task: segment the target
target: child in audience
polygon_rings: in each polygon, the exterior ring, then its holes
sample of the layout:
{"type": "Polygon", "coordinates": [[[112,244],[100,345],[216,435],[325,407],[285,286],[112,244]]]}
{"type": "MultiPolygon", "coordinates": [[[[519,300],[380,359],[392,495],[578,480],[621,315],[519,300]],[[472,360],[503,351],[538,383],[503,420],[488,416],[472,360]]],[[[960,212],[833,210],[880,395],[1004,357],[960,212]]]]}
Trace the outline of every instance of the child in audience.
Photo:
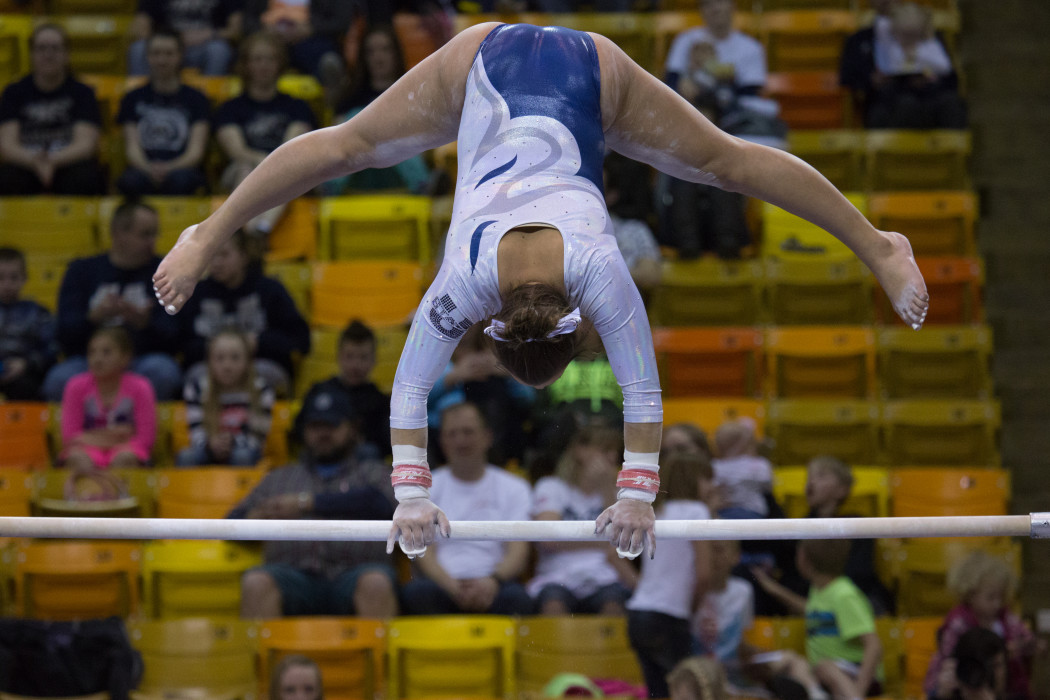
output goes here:
{"type": "Polygon", "coordinates": [[[981,627],[972,627],[959,637],[952,655],[942,663],[934,692],[928,696],[933,700],[1006,700],[1015,698],[1006,691],[1010,682],[1007,659],[1007,650],[1002,638],[993,631],[981,627]]]}
{"type": "MultiPolygon", "coordinates": [[[[711,573],[711,543],[704,541],[670,541],[661,542],[659,556],[642,561],[642,572],[634,593],[628,603],[628,634],[641,666],[651,698],[666,698],[669,694],[666,675],[691,652],[690,620],[698,610],[707,592],[711,573]]],[[[702,520],[711,518],[708,509],[700,500],[704,483],[712,479],[710,462],[697,454],[678,453],[670,457],[661,467],[661,489],[654,504],[657,520],[702,520]]]]}
{"type": "Polygon", "coordinates": [[[806,655],[817,679],[835,700],[850,700],[879,694],[881,690],[882,669],[881,664],[882,647],[875,628],[875,620],[870,603],[864,595],[844,574],[851,544],[848,539],[831,540],[805,540],[800,542],[797,552],[797,569],[810,583],[808,598],[803,598],[775,581],[756,566],[753,571],[760,585],[783,602],[795,614],[805,614],[807,632],[806,655]]]}
{"type": "Polygon", "coordinates": [[[208,344],[207,374],[188,381],[183,390],[191,444],[179,453],[176,461],[179,466],[195,466],[217,464],[237,466],[253,466],[261,460],[265,443],[270,430],[272,410],[275,398],[274,388],[263,378],[255,374],[251,347],[247,336],[235,330],[224,330],[212,337],[208,344]]]}
{"type": "Polygon", "coordinates": [[[758,455],[758,442],[756,437],[754,420],[745,417],[723,423],[715,432],[715,446],[717,458],[712,462],[716,483],[724,489],[725,504],[718,514],[725,518],[763,518],[770,515],[766,497],[772,490],[772,465],[767,459],[758,455]]]}
{"type": "MultiPolygon", "coordinates": [[[[604,543],[595,542],[537,542],[536,576],[528,583],[527,590],[536,602],[540,614],[549,615],[584,613],[621,614],[637,578],[637,571],[630,563],[617,557],[615,550],[604,543]]],[[[623,447],[621,434],[610,427],[589,427],[580,428],[559,463],[556,475],[540,478],[533,490],[532,517],[536,520],[595,520],[617,497],[616,479],[621,465],[623,447]]]]}
{"type": "Polygon", "coordinates": [[[6,400],[21,401],[40,400],[40,390],[44,375],[56,360],[58,348],[55,335],[55,319],[49,311],[34,301],[22,298],[21,293],[27,280],[26,259],[20,250],[8,247],[0,247],[0,392],[6,400]]]}
{"type": "Polygon", "coordinates": [[[104,327],[95,331],[87,346],[88,371],[74,376],[67,383],[62,398],[62,417],[63,461],[72,471],[87,473],[102,469],[140,466],[148,463],[156,434],[156,401],[152,387],[148,380],[127,370],[133,358],[133,346],[127,331],[120,327],[104,327]]]}
{"type": "Polygon", "coordinates": [[[666,677],[670,700],[723,700],[727,698],[725,672],[717,661],[709,657],[695,656],[681,660],[666,677]]]}
{"type": "Polygon", "coordinates": [[[975,551],[950,569],[947,581],[948,588],[959,597],[959,604],[949,612],[938,634],[938,648],[931,661],[924,685],[927,694],[933,697],[936,693],[939,674],[946,659],[952,656],[959,638],[969,629],[979,627],[993,631],[1002,638],[1006,646],[1009,683],[1007,698],[1033,698],[1030,682],[1032,656],[1044,648],[1023,621],[1009,609],[1018,582],[1008,564],[1000,558],[981,551],[975,551]]]}
{"type": "Polygon", "coordinates": [[[276,665],[271,676],[269,700],[322,700],[323,694],[321,670],[313,660],[303,655],[294,654],[285,657],[276,665]]]}

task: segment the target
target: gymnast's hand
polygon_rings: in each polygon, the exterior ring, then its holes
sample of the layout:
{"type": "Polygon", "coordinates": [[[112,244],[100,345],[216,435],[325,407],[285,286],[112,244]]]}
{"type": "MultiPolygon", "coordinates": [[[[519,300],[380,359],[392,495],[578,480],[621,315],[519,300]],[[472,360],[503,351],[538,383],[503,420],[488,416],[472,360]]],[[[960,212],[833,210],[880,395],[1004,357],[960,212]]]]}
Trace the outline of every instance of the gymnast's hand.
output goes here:
{"type": "Polygon", "coordinates": [[[621,498],[601,514],[596,521],[595,533],[607,535],[621,557],[633,559],[642,553],[647,540],[651,559],[655,554],[655,514],[651,505],[642,501],[628,498],[621,498]]]}
{"type": "Polygon", "coordinates": [[[176,244],[161,262],[153,278],[153,284],[156,297],[167,313],[174,314],[181,310],[192,294],[196,284],[202,277],[207,266],[202,243],[197,232],[198,224],[187,228],[180,236],[176,244]]]}
{"type": "Polygon", "coordinates": [[[429,498],[411,498],[399,503],[393,515],[393,522],[387,542],[387,554],[392,553],[395,541],[401,546],[402,550],[410,559],[424,556],[426,549],[435,539],[435,527],[445,537],[450,537],[450,525],[446,515],[429,498]]]}

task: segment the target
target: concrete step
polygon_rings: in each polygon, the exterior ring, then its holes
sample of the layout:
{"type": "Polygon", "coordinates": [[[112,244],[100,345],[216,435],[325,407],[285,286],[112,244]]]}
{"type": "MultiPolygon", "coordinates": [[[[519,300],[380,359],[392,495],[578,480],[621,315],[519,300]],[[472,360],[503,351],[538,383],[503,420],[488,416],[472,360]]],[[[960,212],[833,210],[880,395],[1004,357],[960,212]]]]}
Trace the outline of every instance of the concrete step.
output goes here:
{"type": "Polygon", "coordinates": [[[1044,482],[1046,458],[1050,451],[1050,430],[1047,430],[1047,421],[1042,418],[1024,418],[1016,417],[1003,423],[1000,438],[1000,451],[1003,464],[1010,465],[1014,469],[1042,469],[1044,482]]]}
{"type": "MultiPolygon", "coordinates": [[[[1050,240],[1045,240],[1035,245],[1021,236],[1013,240],[1005,240],[994,235],[999,232],[982,226],[979,233],[980,248],[985,264],[987,287],[1014,280],[1025,280],[1037,283],[1046,279],[1050,266],[1050,240]]],[[[1050,239],[1044,232],[1044,239],[1050,239]]]]}
{"type": "Polygon", "coordinates": [[[1003,217],[1016,216],[1027,222],[1029,227],[1050,229],[1050,197],[1046,197],[1046,183],[1020,177],[1008,183],[989,187],[982,191],[982,217],[1003,217]]]}
{"type": "Polygon", "coordinates": [[[1050,347],[1050,313],[1024,308],[1018,309],[987,308],[987,322],[992,328],[996,351],[1017,348],[1041,348],[1050,347]]]}

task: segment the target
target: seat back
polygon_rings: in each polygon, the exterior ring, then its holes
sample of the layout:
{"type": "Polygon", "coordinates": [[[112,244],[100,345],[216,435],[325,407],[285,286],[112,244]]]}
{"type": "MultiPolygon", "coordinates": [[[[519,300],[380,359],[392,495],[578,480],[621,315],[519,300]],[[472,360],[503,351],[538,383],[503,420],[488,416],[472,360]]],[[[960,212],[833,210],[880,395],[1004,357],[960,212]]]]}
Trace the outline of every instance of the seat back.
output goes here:
{"type": "Polygon", "coordinates": [[[864,155],[865,151],[863,131],[855,130],[822,130],[818,131],[791,131],[788,135],[788,150],[817,169],[841,191],[858,191],[865,187],[864,155]]]}
{"type": "Polygon", "coordinates": [[[160,619],[195,617],[237,617],[240,612],[241,595],[240,580],[243,572],[263,563],[259,548],[238,543],[219,541],[196,541],[158,540],[146,544],[143,549],[142,573],[144,602],[147,615],[160,619]]]}
{"type": "Polygon", "coordinates": [[[268,237],[268,249],[266,253],[266,259],[268,263],[287,260],[314,260],[317,256],[319,229],[319,200],[315,198],[301,197],[289,203],[283,215],[268,237]]]}
{"type": "Polygon", "coordinates": [[[838,74],[834,71],[798,71],[768,74],[763,93],[780,103],[779,117],[784,120],[791,129],[842,129],[847,123],[848,93],[839,85],[838,74]]]}
{"type": "Polygon", "coordinates": [[[901,400],[886,402],[883,406],[882,422],[886,449],[892,464],[922,466],[999,466],[998,436],[1001,419],[999,403],[994,401],[964,400],[901,400]]]}
{"type": "Polygon", "coordinates": [[[358,318],[370,325],[396,325],[406,323],[415,312],[423,296],[423,271],[420,264],[406,261],[344,261],[313,264],[312,303],[312,324],[343,328],[349,319],[358,318]]]}
{"type": "Polygon", "coordinates": [[[320,241],[318,253],[321,260],[400,260],[418,262],[425,265],[432,259],[429,234],[430,216],[430,201],[428,197],[413,195],[357,195],[342,197],[330,197],[322,200],[319,212],[320,241]]]}
{"type": "Polygon", "coordinates": [[[744,417],[748,417],[755,421],[757,434],[762,435],[766,424],[766,410],[764,402],[756,399],[730,398],[670,398],[663,401],[663,425],[670,427],[677,423],[691,423],[701,428],[707,435],[712,436],[719,426],[728,421],[744,417]]]}
{"type": "Polygon", "coordinates": [[[876,379],[874,334],[870,327],[854,326],[773,327],[767,330],[765,342],[768,369],[769,395],[782,398],[850,398],[859,399],[874,396],[876,379]]]}
{"type": "Polygon", "coordinates": [[[0,470],[0,516],[9,517],[29,517],[31,513],[30,504],[32,493],[32,479],[29,475],[7,470],[0,470]]]}
{"type": "MultiPolygon", "coordinates": [[[[274,668],[286,655],[303,654],[316,661],[321,669],[324,696],[333,700],[370,699],[380,697],[385,687],[384,662],[387,643],[385,626],[381,620],[340,617],[299,617],[266,620],[260,624],[258,637],[260,666],[260,681],[267,684],[274,668]]],[[[265,695],[265,688],[260,688],[261,697],[265,695]]]]}
{"type": "Polygon", "coordinates": [[[899,560],[897,568],[898,613],[904,615],[945,614],[958,603],[956,594],[948,590],[946,582],[948,573],[954,565],[977,548],[1006,561],[1016,575],[1020,576],[1021,555],[1020,543],[1001,538],[978,538],[944,539],[927,538],[905,540],[897,553],[899,560]]]}
{"type": "Polygon", "coordinates": [[[41,258],[27,257],[27,278],[26,283],[22,290],[23,297],[37,302],[53,313],[57,310],[60,287],[67,265],[66,261],[56,258],[45,257],[41,258]]]}
{"type": "Polygon", "coordinates": [[[186,469],[163,469],[158,471],[157,504],[157,516],[163,518],[222,518],[247,495],[264,476],[262,470],[216,466],[186,469]]]}
{"type": "Polygon", "coordinates": [[[753,324],[759,322],[762,308],[761,300],[763,272],[759,261],[724,261],[703,259],[696,261],[666,261],[664,265],[661,285],[654,290],[650,307],[651,323],[663,326],[689,326],[706,325],[725,326],[753,324]]]}
{"type": "MultiPolygon", "coordinates": [[[[925,280],[930,298],[930,306],[924,326],[980,323],[983,319],[981,292],[984,276],[983,266],[980,258],[940,257],[919,257],[916,261],[925,280]]],[[[884,292],[880,289],[877,295],[877,311],[881,323],[904,325],[897,316],[884,292]]]]}
{"type": "Polygon", "coordinates": [[[963,191],[959,192],[923,192],[873,193],[868,200],[868,215],[873,224],[882,230],[899,231],[906,234],[916,256],[973,256],[977,253],[974,227],[977,217],[976,193],[963,191]]]}
{"type": "Polygon", "coordinates": [[[760,35],[766,46],[769,69],[773,72],[804,71],[837,71],[842,46],[846,38],[856,30],[856,15],[850,10],[792,10],[763,12],[760,18],[760,35]]]}
{"type": "Polygon", "coordinates": [[[877,337],[882,393],[886,398],[987,398],[992,392],[989,362],[992,346],[990,329],[985,326],[939,326],[933,325],[918,333],[902,328],[882,328],[877,331],[877,337]]]}
{"type": "Polygon", "coordinates": [[[92,9],[90,15],[76,14],[53,16],[48,19],[62,26],[69,38],[69,51],[71,67],[74,73],[126,74],[126,59],[129,43],[131,18],[126,16],[99,14],[100,9],[92,9]]]}
{"type": "Polygon", "coordinates": [[[133,620],[128,623],[131,644],[142,654],[144,671],[139,690],[145,694],[167,694],[182,690],[219,694],[232,698],[252,698],[256,689],[256,668],[257,630],[254,622],[234,619],[185,618],[168,620],[133,620]]]}
{"type": "Polygon", "coordinates": [[[390,683],[387,697],[393,699],[407,698],[467,696],[510,699],[516,696],[515,642],[516,632],[514,618],[488,615],[451,616],[395,618],[389,625],[388,646],[390,683]]]}
{"type": "MultiPolygon", "coordinates": [[[[11,14],[5,13],[0,14],[0,79],[5,85],[28,73],[30,68],[28,43],[33,30],[33,24],[32,17],[28,15],[11,14]]],[[[27,8],[19,7],[14,12],[28,12],[27,8]]]]}
{"type": "Polygon", "coordinates": [[[931,660],[938,647],[937,633],[944,620],[939,616],[931,617],[907,617],[900,620],[901,634],[903,646],[904,664],[903,691],[904,697],[913,698],[925,697],[924,684],[926,674],[931,660]]]}
{"type": "Polygon", "coordinates": [[[744,642],[764,651],[785,650],[793,651],[801,655],[805,654],[806,631],[804,617],[759,617],[754,618],[752,627],[744,633],[744,642]]]}
{"type": "Polygon", "coordinates": [[[766,290],[771,319],[775,324],[788,325],[869,324],[873,317],[872,290],[872,276],[866,267],[856,258],[837,259],[820,256],[814,259],[772,258],[766,261],[766,290]]]}
{"type": "MultiPolygon", "coordinates": [[[[272,261],[268,259],[265,265],[265,271],[267,275],[276,279],[283,285],[293,300],[299,313],[306,319],[311,319],[310,292],[312,280],[312,270],[309,263],[297,261],[272,261]]],[[[313,350],[311,345],[311,355],[313,350]]]]}
{"type": "Polygon", "coordinates": [[[96,235],[97,197],[64,197],[36,196],[32,197],[5,197],[0,200],[0,244],[20,248],[28,258],[40,258],[56,261],[68,262],[74,258],[94,255],[100,251],[99,241],[96,235]]]}
{"type": "Polygon", "coordinates": [[[139,586],[139,566],[141,547],[140,543],[119,541],[111,542],[53,540],[28,542],[20,545],[16,553],[15,574],[16,599],[23,616],[38,619],[63,620],[91,619],[116,615],[125,617],[137,612],[140,603],[139,586]]]}
{"type": "Polygon", "coordinates": [[[883,669],[882,694],[888,697],[902,697],[902,691],[904,686],[905,660],[903,629],[899,619],[891,617],[876,617],[876,632],[882,646],[882,653],[881,664],[883,669]]]}
{"type": "Polygon", "coordinates": [[[626,619],[622,617],[577,615],[548,617],[538,616],[520,619],[517,626],[517,640],[518,690],[523,693],[540,693],[553,676],[559,673],[581,673],[591,678],[616,679],[638,684],[642,682],[642,676],[636,656],[627,637],[626,619]]]}
{"type": "Polygon", "coordinates": [[[755,328],[677,328],[668,327],[653,329],[653,337],[662,386],[665,390],[665,396],[758,397],[761,393],[761,375],[763,368],[762,346],[763,336],[760,330],[755,328]]]}
{"type": "Polygon", "coordinates": [[[970,133],[965,131],[947,130],[900,131],[879,129],[866,131],[866,158],[869,188],[874,191],[917,190],[965,190],[971,188],[968,162],[971,149],[970,133]]]}
{"type": "Polygon", "coordinates": [[[878,405],[874,402],[827,399],[773,400],[768,404],[767,434],[775,444],[773,462],[779,464],[805,464],[815,456],[827,454],[835,456],[851,464],[880,464],[878,405]]]}
{"type": "MultiPolygon", "coordinates": [[[[762,203],[763,236],[762,243],[762,255],[768,258],[812,260],[817,257],[824,257],[832,259],[854,259],[855,256],[847,246],[832,235],[814,224],[769,203],[762,203]]],[[[867,212],[867,196],[857,192],[849,192],[844,195],[862,213],[867,212]]]]}
{"type": "Polygon", "coordinates": [[[892,514],[897,517],[922,516],[950,516],[1007,515],[1011,489],[1010,471],[1001,469],[948,468],[894,468],[890,477],[893,507],[892,514]]]}
{"type": "Polygon", "coordinates": [[[48,443],[48,432],[50,421],[50,412],[47,404],[35,402],[0,403],[0,468],[25,470],[42,469],[50,465],[51,458],[48,443]]]}

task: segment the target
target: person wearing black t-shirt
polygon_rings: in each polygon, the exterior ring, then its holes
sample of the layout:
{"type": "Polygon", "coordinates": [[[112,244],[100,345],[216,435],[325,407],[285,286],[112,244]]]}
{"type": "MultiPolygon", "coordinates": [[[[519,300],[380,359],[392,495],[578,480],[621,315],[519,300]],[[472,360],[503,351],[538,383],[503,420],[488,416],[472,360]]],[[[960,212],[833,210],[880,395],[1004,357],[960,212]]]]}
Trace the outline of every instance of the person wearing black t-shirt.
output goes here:
{"type": "Polygon", "coordinates": [[[209,133],[210,106],[207,97],[199,91],[181,83],[179,76],[181,46],[179,38],[170,32],[157,32],[149,39],[148,52],[150,79],[149,84],[125,94],[116,120],[123,126],[128,167],[117,181],[117,188],[128,197],[152,194],[173,195],[192,195],[207,187],[202,165],[209,133]]]}
{"type": "Polygon", "coordinates": [[[131,29],[131,35],[135,38],[128,52],[128,71],[130,75],[149,75],[148,49],[149,37],[161,28],[166,28],[176,33],[183,45],[185,66],[197,69],[204,75],[226,75],[234,55],[234,47],[240,37],[243,14],[243,0],[139,0],[131,29]]]}
{"type": "Polygon", "coordinates": [[[61,28],[52,24],[43,24],[36,28],[30,39],[31,74],[7,86],[0,98],[0,195],[29,195],[47,193],[62,195],[94,195],[103,193],[102,178],[97,159],[101,118],[94,90],[70,77],[67,37],[61,28]]]}
{"type": "MultiPolygon", "coordinates": [[[[219,106],[214,118],[214,129],[219,143],[230,162],[223,175],[222,188],[231,192],[269,153],[287,141],[317,127],[314,115],[306,102],[277,91],[277,80],[287,64],[285,46],[276,36],[261,33],[251,35],[242,42],[238,64],[239,73],[245,87],[244,93],[219,106]]],[[[284,210],[283,206],[269,210],[251,220],[244,228],[249,235],[261,239],[270,233],[284,210]]]]}

